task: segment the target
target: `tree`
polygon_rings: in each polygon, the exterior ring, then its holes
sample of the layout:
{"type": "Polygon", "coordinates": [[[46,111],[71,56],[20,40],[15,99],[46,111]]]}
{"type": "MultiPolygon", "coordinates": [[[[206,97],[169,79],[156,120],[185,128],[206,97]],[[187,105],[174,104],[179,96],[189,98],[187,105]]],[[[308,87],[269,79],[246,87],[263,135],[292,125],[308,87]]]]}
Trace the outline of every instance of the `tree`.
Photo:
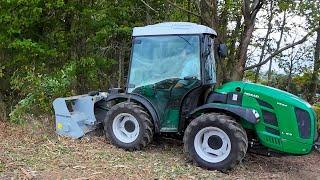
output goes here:
{"type": "MultiPolygon", "coordinates": [[[[274,2],[272,1],[268,4],[270,4],[269,8],[267,10],[267,14],[269,15],[262,17],[268,19],[267,26],[267,30],[264,40],[263,38],[263,43],[261,48],[261,52],[259,58],[259,64],[262,61],[265,56],[266,51],[270,46],[268,44],[270,40],[269,37],[272,32],[272,23],[275,12],[274,11],[274,2]]],[[[255,73],[254,82],[257,82],[258,80],[261,67],[260,65],[258,68],[257,66],[255,73]]]]}
{"type": "MultiPolygon", "coordinates": [[[[283,17],[282,22],[279,28],[280,32],[280,34],[279,38],[276,42],[276,50],[274,51],[278,51],[280,49],[280,45],[282,41],[284,35],[284,31],[286,22],[286,14],[287,14],[285,10],[283,13],[283,17]]],[[[272,62],[272,58],[268,61],[270,61],[269,64],[268,72],[267,85],[269,85],[271,80],[272,62]]],[[[269,45],[269,49],[271,49],[270,47],[269,45]]],[[[260,62],[261,64],[261,61],[260,62]]]]}
{"type": "Polygon", "coordinates": [[[307,46],[303,46],[305,47],[295,48],[291,48],[291,50],[286,51],[286,54],[283,54],[279,60],[279,67],[283,69],[287,76],[286,85],[286,91],[291,92],[293,86],[292,83],[293,76],[299,73],[305,72],[309,67],[308,66],[312,60],[312,55],[310,50],[311,48],[307,46]]]}
{"type": "MultiPolygon", "coordinates": [[[[200,22],[216,30],[219,35],[215,43],[227,42],[229,48],[229,55],[226,61],[221,61],[218,56],[216,58],[218,62],[218,81],[221,82],[232,80],[241,80],[243,76],[244,71],[255,68],[258,68],[267,63],[273,58],[282,52],[295,46],[304,43],[316,30],[316,28],[312,28],[307,34],[300,39],[290,44],[278,48],[272,52],[271,51],[269,56],[264,58],[265,59],[257,64],[246,66],[248,58],[248,48],[251,42],[256,22],[256,18],[261,9],[269,3],[263,0],[257,0],[251,1],[247,0],[237,1],[223,0],[225,1],[209,0],[192,1],[197,5],[197,12],[188,10],[176,2],[168,0],[166,1],[178,9],[179,9],[200,19],[200,22]],[[229,24],[234,24],[235,28],[230,29],[229,24]]],[[[271,3],[277,5],[280,9],[294,11],[300,2],[292,1],[280,1],[276,3],[272,1],[271,3]]]]}
{"type": "MultiPolygon", "coordinates": [[[[203,24],[213,28],[219,33],[215,43],[226,43],[229,48],[229,55],[224,61],[216,56],[218,72],[218,84],[231,80],[241,80],[245,73],[246,78],[252,80],[252,72],[257,80],[260,73],[260,67],[270,61],[270,68],[272,60],[278,59],[288,50],[295,46],[303,43],[318,30],[319,22],[319,1],[276,1],[254,0],[173,0],[159,1],[155,0],[121,1],[85,0],[69,0],[47,1],[41,0],[11,0],[9,1],[0,1],[0,101],[6,103],[7,111],[13,117],[17,117],[24,112],[47,112],[51,110],[51,102],[55,97],[86,93],[92,90],[105,90],[111,87],[123,87],[126,81],[125,75],[128,69],[130,52],[132,28],[165,21],[189,21],[203,24]],[[305,35],[296,41],[284,44],[285,37],[289,34],[287,17],[292,14],[307,17],[305,35]],[[257,36],[257,20],[261,26],[266,27],[267,35],[263,37],[257,36]],[[281,33],[280,38],[273,38],[274,33],[281,33]],[[257,62],[251,55],[259,54],[257,62]],[[251,47],[255,45],[258,52],[253,52],[251,47]],[[263,14],[268,10],[268,15],[263,14]],[[261,18],[267,18],[263,22],[261,18]],[[252,59],[257,64],[252,63],[252,59]]],[[[313,82],[318,79],[319,64],[317,47],[315,51],[313,82]]],[[[311,88],[315,93],[318,85],[314,83],[311,88]]]]}
{"type": "MultiPolygon", "coordinates": [[[[50,111],[52,101],[55,97],[86,93],[91,90],[106,89],[116,83],[119,78],[119,84],[123,85],[123,73],[128,61],[128,52],[132,27],[145,24],[145,9],[142,2],[124,1],[115,2],[95,0],[91,1],[79,1],[75,0],[53,1],[34,0],[28,1],[13,0],[0,2],[1,11],[0,30],[0,94],[7,104],[8,110],[13,109],[10,116],[16,121],[20,121],[20,114],[34,110],[39,113],[50,111]],[[112,71],[118,64],[120,72],[112,71]]],[[[154,12],[150,12],[151,16],[155,17],[159,16],[154,12]]]]}
{"type": "Polygon", "coordinates": [[[320,1],[318,0],[312,0],[310,1],[301,1],[299,6],[300,14],[304,15],[306,18],[307,22],[310,26],[311,27],[315,27],[316,31],[316,39],[314,51],[313,70],[312,75],[311,82],[308,87],[308,92],[306,98],[308,102],[313,103],[314,101],[318,87],[319,73],[320,63],[319,59],[320,53],[320,1]]]}
{"type": "MultiPolygon", "coordinates": [[[[320,64],[320,27],[317,31],[316,46],[315,44],[314,55],[314,65],[311,82],[310,91],[311,93],[307,97],[307,101],[312,103],[314,102],[314,98],[316,95],[316,94],[318,87],[319,72],[320,64]]],[[[320,26],[320,20],[319,22],[319,28],[320,26]]]]}

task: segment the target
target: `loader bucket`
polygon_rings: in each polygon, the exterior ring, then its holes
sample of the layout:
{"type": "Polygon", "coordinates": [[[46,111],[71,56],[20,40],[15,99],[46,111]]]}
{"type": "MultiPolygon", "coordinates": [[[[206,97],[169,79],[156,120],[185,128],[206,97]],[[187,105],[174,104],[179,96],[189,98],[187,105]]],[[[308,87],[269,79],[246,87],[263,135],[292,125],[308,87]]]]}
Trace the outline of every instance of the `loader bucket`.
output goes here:
{"type": "MultiPolygon", "coordinates": [[[[97,120],[95,112],[95,104],[102,100],[102,99],[107,96],[99,94],[93,96],[85,95],[75,96],[64,98],[58,98],[54,100],[53,105],[55,113],[56,121],[56,133],[63,136],[74,138],[79,138],[83,136],[87,133],[96,129],[101,122],[101,120],[97,120]]],[[[100,115],[101,117],[101,112],[100,115]]]]}

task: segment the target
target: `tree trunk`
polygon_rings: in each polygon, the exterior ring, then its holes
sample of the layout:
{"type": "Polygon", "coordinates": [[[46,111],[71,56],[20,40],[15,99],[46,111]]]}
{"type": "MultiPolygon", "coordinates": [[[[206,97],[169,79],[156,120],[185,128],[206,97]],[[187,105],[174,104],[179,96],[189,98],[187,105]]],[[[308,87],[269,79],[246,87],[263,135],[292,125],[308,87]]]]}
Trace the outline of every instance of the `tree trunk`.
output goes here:
{"type": "MultiPolygon", "coordinates": [[[[188,2],[187,6],[188,5],[187,9],[188,7],[188,11],[191,11],[191,0],[188,0],[187,4],[188,2]]],[[[187,15],[187,21],[190,22],[191,20],[191,15],[189,12],[187,15]]]]}
{"type": "Polygon", "coordinates": [[[226,70],[230,70],[228,72],[224,72],[223,80],[227,81],[231,80],[232,70],[236,63],[236,62],[235,58],[237,49],[236,46],[236,42],[237,42],[241,41],[239,40],[241,32],[240,31],[242,23],[241,25],[241,22],[242,16],[240,13],[236,19],[236,26],[232,33],[230,38],[231,40],[229,52],[228,61],[225,63],[227,64],[225,68],[226,70]]]}
{"type": "MultiPolygon", "coordinates": [[[[267,85],[270,86],[271,85],[272,71],[272,61],[274,60],[270,59],[269,67],[268,72],[268,76],[267,85]]],[[[270,49],[270,45],[268,45],[268,51],[270,49]]]]}
{"type": "Polygon", "coordinates": [[[272,71],[272,61],[273,61],[271,58],[269,65],[268,71],[267,84],[269,87],[271,85],[272,71]]]}
{"type": "MultiPolygon", "coordinates": [[[[273,9],[273,1],[270,2],[270,7],[269,12],[270,10],[270,16],[268,18],[268,25],[267,25],[268,27],[266,35],[264,40],[263,45],[261,49],[261,53],[259,59],[259,64],[262,61],[265,55],[265,49],[266,49],[269,38],[270,33],[271,35],[272,26],[273,14],[274,16],[273,9]]],[[[259,77],[261,66],[260,66],[256,68],[254,82],[257,82],[259,79],[259,77]]]]}
{"type": "MultiPolygon", "coordinates": [[[[314,97],[316,96],[317,90],[317,86],[319,77],[320,59],[320,28],[317,29],[317,36],[315,49],[314,56],[314,67],[312,75],[311,83],[310,88],[310,92],[307,97],[307,101],[311,103],[312,105],[314,102],[314,97]]],[[[320,27],[320,23],[319,21],[319,26],[320,27]]]]}
{"type": "Polygon", "coordinates": [[[0,121],[6,121],[7,119],[6,106],[3,99],[3,97],[0,93],[0,121]]]}
{"type": "Polygon", "coordinates": [[[146,21],[148,25],[152,23],[152,19],[150,13],[150,11],[148,7],[146,7],[146,21]]]}
{"type": "MultiPolygon", "coordinates": [[[[287,92],[291,92],[291,88],[292,78],[294,71],[294,64],[295,64],[294,62],[297,55],[297,51],[294,55],[294,47],[292,47],[291,55],[290,60],[289,69],[287,70],[289,70],[287,82],[287,88],[286,86],[287,92]]],[[[298,59],[300,59],[299,57],[298,59]]]]}
{"type": "Polygon", "coordinates": [[[291,92],[291,85],[290,87],[292,80],[293,66],[293,58],[291,57],[290,63],[288,76],[287,81],[287,87],[286,88],[287,92],[291,92]]]}
{"type": "MultiPolygon", "coordinates": [[[[7,107],[5,102],[4,101],[5,94],[9,91],[11,87],[10,86],[10,76],[7,75],[8,72],[1,72],[4,73],[0,75],[0,121],[5,121],[7,118],[7,113],[6,111],[7,107]]],[[[5,63],[6,60],[10,59],[10,58],[6,52],[2,49],[0,47],[0,68],[2,69],[1,65],[2,66],[3,65],[2,62],[5,63]]],[[[2,70],[5,71],[5,70],[6,69],[2,70]]]]}
{"type": "Polygon", "coordinates": [[[255,0],[252,2],[249,0],[243,0],[242,13],[243,13],[244,21],[243,31],[241,35],[239,48],[237,52],[237,57],[236,55],[237,62],[233,69],[232,78],[232,80],[242,80],[246,63],[247,59],[247,50],[250,43],[251,39],[254,29],[256,17],[263,4],[263,1],[259,0],[255,0]]]}
{"type": "Polygon", "coordinates": [[[119,56],[118,71],[118,86],[119,88],[122,87],[123,83],[124,67],[124,48],[122,45],[119,50],[119,56]]]}
{"type": "Polygon", "coordinates": [[[245,66],[247,58],[247,50],[250,43],[250,42],[254,28],[254,23],[248,21],[244,27],[244,30],[241,37],[240,44],[240,48],[238,51],[236,58],[238,62],[237,63],[234,68],[232,76],[232,80],[242,80],[245,66]]]}
{"type": "MultiPolygon", "coordinates": [[[[68,12],[66,9],[64,13],[65,13],[64,29],[66,33],[70,33],[71,32],[72,24],[73,19],[72,12],[68,12]]],[[[66,59],[68,59],[68,60],[72,58],[72,47],[70,47],[66,53],[67,53],[67,55],[66,59]]],[[[64,0],[64,4],[66,5],[70,5],[68,4],[69,2],[69,0],[64,0]]]]}
{"type": "Polygon", "coordinates": [[[200,13],[202,24],[204,24],[218,31],[218,24],[216,18],[217,20],[217,13],[216,0],[212,0],[208,1],[204,0],[200,0],[199,5],[200,13]]]}
{"type": "MultiPolygon", "coordinates": [[[[283,19],[280,29],[280,35],[279,39],[276,44],[277,46],[275,51],[278,51],[280,48],[280,46],[282,39],[284,31],[285,23],[286,25],[286,11],[284,11],[283,19]]],[[[268,85],[272,84],[271,83],[272,66],[272,59],[270,59],[270,61],[268,73],[268,85]]]]}

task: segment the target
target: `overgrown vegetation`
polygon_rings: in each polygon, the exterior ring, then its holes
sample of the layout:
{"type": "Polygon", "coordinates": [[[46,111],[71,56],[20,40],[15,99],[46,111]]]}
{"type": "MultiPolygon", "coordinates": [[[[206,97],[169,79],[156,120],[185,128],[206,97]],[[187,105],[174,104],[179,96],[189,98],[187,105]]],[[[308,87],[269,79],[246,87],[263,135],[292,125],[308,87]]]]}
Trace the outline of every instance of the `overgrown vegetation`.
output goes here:
{"type": "Polygon", "coordinates": [[[187,21],[204,24],[217,30],[219,36],[216,43],[225,42],[229,47],[229,56],[223,61],[217,57],[218,83],[233,80],[248,80],[269,85],[292,92],[313,102],[318,91],[318,81],[320,42],[319,13],[320,6],[318,1],[287,1],[243,0],[231,1],[203,0],[197,1],[193,0],[133,1],[126,0],[120,1],[84,0],[86,1],[68,0],[47,1],[41,0],[9,0],[11,1],[0,1],[0,119],[9,119],[16,123],[23,123],[25,113],[37,115],[42,114],[52,113],[52,102],[56,97],[87,93],[91,90],[105,90],[111,87],[123,86],[128,65],[130,50],[130,35],[133,27],[167,21],[187,21]],[[270,69],[263,72],[261,66],[270,62],[270,69]],[[301,18],[303,23],[295,22],[292,18],[301,18]],[[261,29],[268,31],[266,37],[261,29]],[[275,69],[271,64],[280,66],[275,69]]]}
{"type": "Polygon", "coordinates": [[[20,126],[12,125],[6,126],[7,123],[0,122],[0,140],[0,179],[106,179],[250,179],[254,177],[258,179],[302,179],[315,179],[320,176],[319,165],[319,154],[314,152],[306,156],[295,156],[269,157],[261,156],[251,153],[247,154],[242,164],[236,167],[234,170],[227,173],[222,173],[218,171],[209,171],[196,166],[185,160],[185,156],[181,152],[183,147],[181,142],[167,139],[164,139],[149,146],[143,151],[139,151],[129,152],[115,147],[107,142],[104,137],[83,138],[80,140],[76,140],[54,136],[50,129],[44,129],[38,128],[33,131],[31,125],[20,126]]]}

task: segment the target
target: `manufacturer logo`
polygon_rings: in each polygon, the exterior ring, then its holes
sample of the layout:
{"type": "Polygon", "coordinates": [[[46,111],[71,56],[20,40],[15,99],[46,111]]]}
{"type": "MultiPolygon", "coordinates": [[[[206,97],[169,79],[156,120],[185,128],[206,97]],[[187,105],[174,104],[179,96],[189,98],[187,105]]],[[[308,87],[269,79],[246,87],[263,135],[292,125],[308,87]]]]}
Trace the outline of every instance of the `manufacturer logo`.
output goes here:
{"type": "Polygon", "coordinates": [[[288,136],[292,136],[294,134],[287,132],[282,132],[282,134],[284,134],[288,136]]]}
{"type": "Polygon", "coordinates": [[[276,103],[281,106],[287,107],[288,105],[278,102],[276,103]]]}
{"type": "Polygon", "coordinates": [[[248,96],[250,96],[255,98],[259,98],[259,95],[254,94],[246,92],[244,94],[248,96]]]}

